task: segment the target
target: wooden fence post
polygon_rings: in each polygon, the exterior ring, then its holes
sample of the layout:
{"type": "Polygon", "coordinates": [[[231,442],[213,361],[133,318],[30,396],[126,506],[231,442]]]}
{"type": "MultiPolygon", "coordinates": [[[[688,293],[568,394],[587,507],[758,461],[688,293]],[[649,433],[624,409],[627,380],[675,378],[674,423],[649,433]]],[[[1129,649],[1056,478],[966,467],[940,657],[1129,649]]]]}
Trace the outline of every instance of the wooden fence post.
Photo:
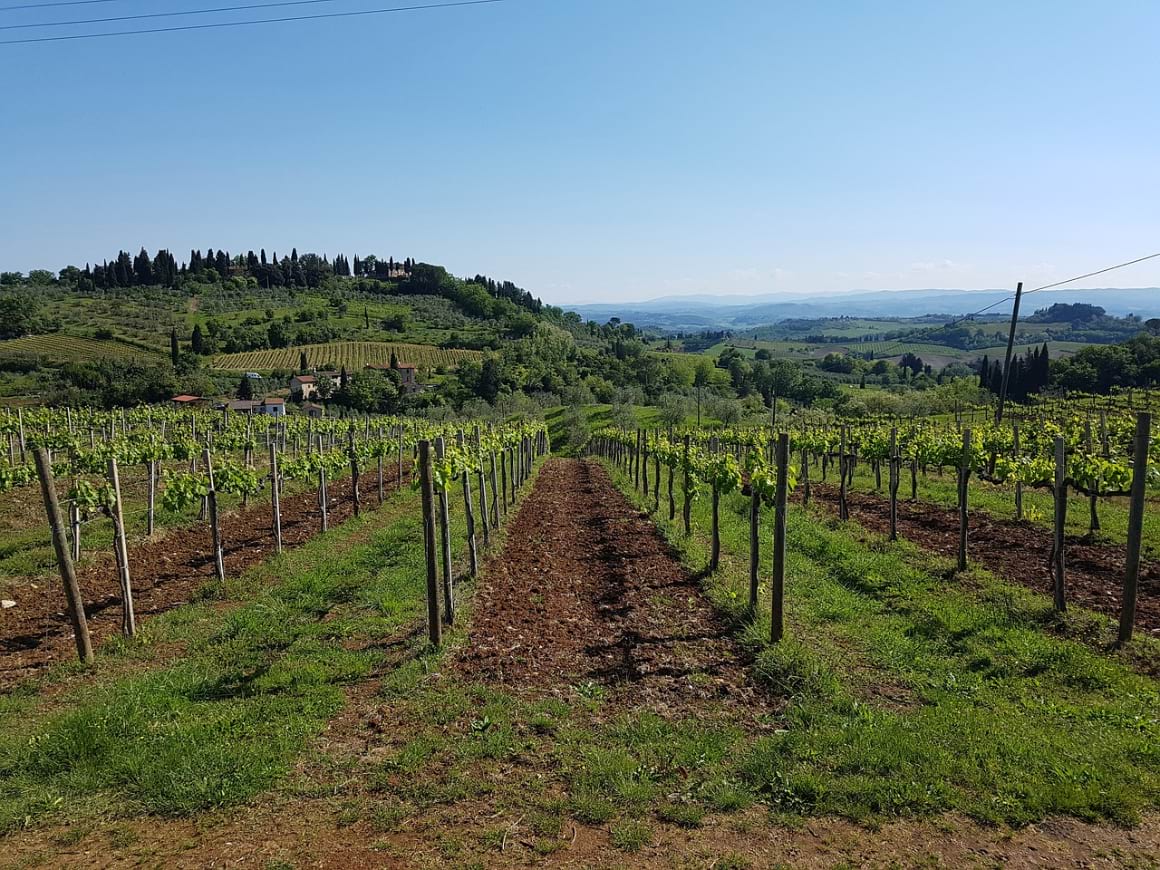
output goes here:
{"type": "Polygon", "coordinates": [[[360,469],[355,449],[355,439],[354,424],[352,423],[348,430],[348,451],[351,473],[351,482],[354,517],[359,517],[361,513],[361,496],[359,488],[360,469]]]}
{"type": "Polygon", "coordinates": [[[786,519],[788,484],[788,463],[789,437],[787,433],[779,433],[775,456],[776,474],[773,558],[771,632],[771,642],[778,643],[784,635],[784,609],[783,605],[786,538],[786,519]]]}
{"type": "Polygon", "coordinates": [[[279,471],[277,455],[277,444],[272,440],[269,446],[269,459],[271,490],[272,518],[272,530],[275,538],[276,552],[281,554],[283,547],[280,508],[280,490],[279,471]]]}
{"type": "Polygon", "coordinates": [[[441,646],[442,636],[442,624],[440,616],[438,580],[436,560],[436,524],[434,503],[432,462],[430,450],[431,444],[427,439],[418,441],[420,487],[422,496],[422,505],[427,593],[428,630],[430,643],[436,647],[441,646]]]}
{"type": "Polygon", "coordinates": [[[969,454],[971,443],[971,428],[963,428],[962,437],[962,451],[958,471],[958,498],[959,518],[960,522],[957,565],[959,571],[965,571],[968,566],[968,537],[969,533],[968,522],[968,487],[971,470],[969,460],[969,454]]]}
{"type": "MultiPolygon", "coordinates": [[[[466,531],[469,555],[469,563],[470,577],[475,578],[478,574],[478,556],[475,529],[475,520],[470,481],[470,472],[465,468],[462,474],[462,489],[465,507],[466,531]]],[[[458,450],[462,452],[464,448],[464,435],[461,429],[456,436],[458,450]]]]}
{"type": "Polygon", "coordinates": [[[838,470],[840,479],[839,486],[839,520],[844,521],[849,520],[849,513],[847,499],[847,467],[848,463],[847,452],[847,427],[841,426],[839,450],[839,461],[838,470]]]}
{"type": "Polygon", "coordinates": [[[155,531],[155,514],[157,471],[158,461],[150,458],[147,462],[147,535],[151,537],[155,531]]]}
{"type": "Polygon", "coordinates": [[[118,465],[115,456],[110,456],[108,464],[108,475],[114,498],[111,514],[114,530],[114,547],[122,596],[122,633],[129,638],[135,635],[135,620],[130,575],[118,465]]]}
{"type": "Polygon", "coordinates": [[[1133,474],[1131,489],[1126,565],[1122,598],[1118,642],[1122,646],[1132,638],[1135,617],[1142,539],[1142,528],[1145,504],[1149,459],[1151,415],[1147,412],[1138,412],[1133,454],[1133,474]]]}
{"type": "Polygon", "coordinates": [[[211,539],[215,563],[215,575],[219,581],[225,581],[224,559],[220,527],[216,489],[214,482],[210,448],[206,448],[203,452],[203,461],[209,485],[206,500],[211,528],[211,539]]]}
{"type": "Polygon", "coordinates": [[[900,481],[900,460],[897,439],[897,428],[893,427],[890,434],[888,483],[889,491],[889,510],[890,528],[889,539],[897,542],[897,498],[900,481]]]}
{"type": "Polygon", "coordinates": [[[690,443],[690,435],[685,434],[683,443],[684,451],[684,460],[683,501],[682,512],[685,534],[691,534],[691,504],[690,491],[691,483],[689,469],[690,443]]]}
{"type": "Polygon", "coordinates": [[[75,643],[79,659],[87,664],[93,661],[93,652],[83,605],[82,595],[68,547],[67,538],[56,492],[51,465],[47,451],[43,448],[37,448],[34,452],[34,460],[40,481],[41,489],[67,605],[67,609],[74,632],[75,643]]]}
{"type": "Polygon", "coordinates": [[[477,482],[479,492],[480,516],[483,532],[484,547],[490,546],[490,526],[488,496],[483,456],[481,450],[480,426],[476,425],[473,430],[473,446],[478,459],[477,482]]]}
{"type": "Polygon", "coordinates": [[[750,551],[749,574],[749,605],[751,612],[756,613],[759,581],[759,523],[761,498],[757,487],[751,482],[751,490],[749,524],[749,541],[750,551]]]}
{"type": "Polygon", "coordinates": [[[1057,611],[1062,612],[1066,610],[1065,566],[1064,544],[1067,504],[1067,492],[1065,442],[1062,437],[1056,437],[1054,445],[1055,467],[1055,481],[1054,485],[1055,509],[1052,558],[1053,576],[1053,592],[1054,606],[1057,611]]]}
{"type": "MultiPolygon", "coordinates": [[[[444,601],[444,617],[448,626],[454,623],[454,598],[449,520],[448,494],[447,488],[451,482],[445,480],[437,493],[439,529],[441,548],[442,576],[444,601]]],[[[445,441],[441,434],[435,441],[436,458],[441,461],[445,458],[445,441]]]]}
{"type": "MultiPolygon", "coordinates": [[[[1022,483],[1016,479],[1014,496],[1015,504],[1015,519],[1018,522],[1023,520],[1023,494],[1022,483]]],[[[1013,459],[1018,460],[1020,453],[1020,434],[1018,422],[1013,425],[1013,459]]]]}

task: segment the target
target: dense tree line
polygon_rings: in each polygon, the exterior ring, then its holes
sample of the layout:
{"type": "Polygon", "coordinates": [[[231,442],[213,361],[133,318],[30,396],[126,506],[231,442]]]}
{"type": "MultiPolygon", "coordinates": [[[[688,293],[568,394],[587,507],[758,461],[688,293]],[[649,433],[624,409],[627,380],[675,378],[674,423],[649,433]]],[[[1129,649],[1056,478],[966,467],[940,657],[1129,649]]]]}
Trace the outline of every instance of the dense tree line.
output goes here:
{"type": "MultiPolygon", "coordinates": [[[[1045,342],[1041,347],[1030,350],[1023,356],[1016,354],[1012,359],[1008,391],[1008,398],[1017,402],[1025,401],[1028,396],[1042,392],[1050,383],[1050,363],[1048,346],[1045,342]]],[[[979,387],[995,395],[1000,395],[1003,377],[1003,361],[998,359],[991,361],[985,354],[979,365],[979,387]]]]}

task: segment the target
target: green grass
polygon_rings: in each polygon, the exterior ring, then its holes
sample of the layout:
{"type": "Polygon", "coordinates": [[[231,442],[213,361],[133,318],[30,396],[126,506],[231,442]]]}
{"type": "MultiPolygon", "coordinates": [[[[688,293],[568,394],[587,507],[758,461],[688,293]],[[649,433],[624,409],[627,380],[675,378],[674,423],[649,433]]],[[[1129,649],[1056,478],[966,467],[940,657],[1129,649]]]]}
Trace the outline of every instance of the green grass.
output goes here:
{"type": "MultiPolygon", "coordinates": [[[[762,586],[760,613],[751,622],[747,610],[748,503],[737,494],[722,499],[723,568],[705,584],[712,599],[742,624],[761,679],[791,699],[782,731],[733,749],[743,793],[769,803],[776,811],[804,815],[832,813],[859,819],[959,811],[985,821],[1024,824],[1055,813],[1131,824],[1160,801],[1160,728],[1158,683],[1070,634],[1044,598],[975,570],[966,578],[947,579],[945,564],[903,543],[891,545],[797,508],[790,510],[787,535],[787,639],[775,647],[768,644],[768,586],[762,586]]],[[[687,537],[662,516],[658,521],[692,568],[707,560],[708,498],[695,502],[693,536],[687,537]]],[[[631,489],[630,481],[616,473],[621,489],[631,489]]],[[[1098,617],[1076,614],[1078,625],[1098,617]]]]}
{"type": "MultiPolygon", "coordinates": [[[[972,479],[968,491],[969,510],[982,511],[996,518],[1014,519],[1014,486],[992,484],[978,479],[972,479]]],[[[1097,509],[1101,527],[1098,535],[1101,540],[1127,545],[1128,501],[1126,497],[1099,499],[1097,509]]],[[[920,473],[918,479],[918,497],[920,501],[933,503],[946,508],[958,508],[957,484],[953,470],[940,475],[932,467],[925,476],[920,473]]],[[[1023,497],[1024,515],[1026,519],[1045,529],[1053,528],[1053,497],[1049,490],[1025,488],[1023,497]]],[[[1071,492],[1068,500],[1067,529],[1070,534],[1085,535],[1089,532],[1090,514],[1088,497],[1071,492]]],[[[1160,556],[1160,512],[1153,501],[1144,513],[1143,542],[1145,558],[1160,556]]],[[[874,478],[871,463],[861,461],[855,471],[853,490],[868,492],[874,491],[874,478]]],[[[910,497],[910,472],[904,468],[899,497],[910,497]]],[[[884,468],[882,493],[886,492],[886,472],[884,468]]],[[[819,472],[815,467],[811,473],[816,477],[819,472]]]]}
{"type": "Polygon", "coordinates": [[[80,813],[106,808],[116,812],[181,815],[244,801],[279,782],[307,741],[343,704],[343,687],[365,676],[384,659],[375,643],[423,617],[422,534],[414,494],[407,492],[376,510],[269,562],[220,591],[240,595],[245,602],[223,615],[211,602],[189,605],[144,623],[139,639],[100,650],[95,682],[74,687],[40,713],[35,693],[20,693],[0,707],[0,831],[13,828],[50,812],[80,813]],[[172,645],[181,648],[181,656],[118,676],[117,658],[144,658],[172,645]]]}

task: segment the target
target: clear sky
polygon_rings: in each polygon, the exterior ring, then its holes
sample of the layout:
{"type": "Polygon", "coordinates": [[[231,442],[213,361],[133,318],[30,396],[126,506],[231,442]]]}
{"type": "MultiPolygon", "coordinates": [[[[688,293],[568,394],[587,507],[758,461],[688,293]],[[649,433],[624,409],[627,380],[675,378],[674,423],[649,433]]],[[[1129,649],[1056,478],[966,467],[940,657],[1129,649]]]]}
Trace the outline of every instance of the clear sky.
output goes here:
{"type": "MultiPolygon", "coordinates": [[[[170,247],[183,258],[191,247],[409,256],[517,282],[551,302],[617,301],[687,293],[829,292],[856,288],[1009,287],[1020,279],[1037,285],[1160,249],[1160,2],[1070,1],[777,2],[766,0],[507,0],[493,5],[242,28],[0,47],[0,268],[25,270],[102,259],[124,249],[170,247]]],[[[0,12],[2,25],[231,5],[248,0],[119,0],[64,8],[0,12]]],[[[332,0],[311,6],[232,14],[237,19],[398,6],[389,0],[332,0]]],[[[1160,260],[1090,282],[1094,286],[1160,286],[1160,260]]],[[[0,40],[77,31],[0,30],[0,40]]],[[[144,26],[226,18],[217,15],[144,22],[144,26]]]]}

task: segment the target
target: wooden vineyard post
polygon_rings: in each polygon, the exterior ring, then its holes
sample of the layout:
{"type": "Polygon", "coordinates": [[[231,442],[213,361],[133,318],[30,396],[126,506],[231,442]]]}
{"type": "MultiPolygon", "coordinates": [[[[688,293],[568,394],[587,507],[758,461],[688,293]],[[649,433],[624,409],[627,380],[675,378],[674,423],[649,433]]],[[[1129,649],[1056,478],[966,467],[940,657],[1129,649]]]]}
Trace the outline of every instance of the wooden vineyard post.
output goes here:
{"type": "Polygon", "coordinates": [[[711,549],[709,567],[710,572],[716,571],[719,567],[720,559],[719,501],[719,490],[715,480],[711,486],[711,549]]]}
{"type": "Polygon", "coordinates": [[[279,472],[276,443],[272,441],[269,446],[269,465],[271,489],[272,529],[275,540],[276,552],[281,553],[283,548],[280,507],[280,487],[279,472]]]}
{"type": "Polygon", "coordinates": [[[691,534],[691,505],[690,490],[691,484],[689,468],[690,452],[690,435],[685,434],[683,444],[684,455],[683,476],[683,499],[682,512],[685,535],[691,534]]]}
{"type": "Polygon", "coordinates": [[[751,491],[749,521],[749,545],[750,551],[749,574],[749,605],[751,612],[756,612],[759,581],[759,525],[761,497],[757,487],[753,485],[751,480],[751,491]]]}
{"type": "Polygon", "coordinates": [[[1066,520],[1067,496],[1065,441],[1062,437],[1056,437],[1054,445],[1055,469],[1054,491],[1055,508],[1052,556],[1053,580],[1053,597],[1055,610],[1061,612],[1066,611],[1065,572],[1064,538],[1066,520]]]}
{"type": "Polygon", "coordinates": [[[135,619],[124,520],[118,464],[115,457],[110,457],[108,464],[108,475],[114,498],[111,513],[114,535],[114,548],[122,597],[122,633],[127,637],[135,636],[135,619]]]}
{"type": "Polygon", "coordinates": [[[1150,442],[1150,431],[1151,415],[1147,412],[1139,412],[1137,418],[1133,455],[1133,474],[1131,487],[1126,564],[1121,606],[1118,640],[1120,646],[1129,642],[1132,636],[1135,616],[1141,553],[1143,517],[1144,516],[1150,442]]]}
{"type": "Polygon", "coordinates": [[[634,489],[639,490],[640,486],[640,459],[642,435],[641,430],[637,428],[636,433],[636,444],[634,452],[632,456],[632,462],[634,478],[634,489]]]}
{"type": "Polygon", "coordinates": [[[378,431],[378,444],[376,448],[377,456],[377,486],[378,502],[380,506],[385,502],[385,495],[384,463],[383,446],[384,437],[381,425],[378,431]]]}
{"type": "MultiPolygon", "coordinates": [[[[327,474],[324,466],[320,466],[319,473],[318,501],[320,509],[320,531],[325,533],[328,529],[328,514],[329,508],[327,474]]],[[[319,434],[317,442],[317,447],[319,455],[323,455],[323,436],[319,434]]]]}
{"type": "Polygon", "coordinates": [[[897,499],[900,482],[900,460],[897,439],[897,428],[893,427],[890,435],[888,485],[889,489],[889,516],[890,528],[889,537],[890,541],[897,541],[897,499]]]}
{"type": "Polygon", "coordinates": [[[809,476],[809,454],[807,449],[803,447],[801,453],[801,472],[803,489],[802,500],[803,507],[808,507],[811,496],[811,488],[809,476]]]}
{"type": "Polygon", "coordinates": [[[147,535],[151,537],[155,531],[155,514],[156,494],[157,472],[157,460],[150,459],[147,463],[147,535]]]}
{"type": "Polygon", "coordinates": [[[654,473],[653,477],[654,485],[654,512],[659,512],[660,504],[661,476],[661,464],[659,452],[654,451],[653,457],[654,465],[654,473]]]}
{"type": "Polygon", "coordinates": [[[351,473],[351,481],[353,508],[354,517],[359,517],[361,513],[361,496],[359,488],[360,469],[355,448],[355,436],[353,422],[348,430],[348,451],[351,473]]]}
{"type": "MultiPolygon", "coordinates": [[[[1101,527],[1098,512],[1098,497],[1096,494],[1099,488],[1099,480],[1089,495],[1089,537],[1094,537],[1095,533],[1099,531],[1101,527]]],[[[1086,447],[1089,453],[1093,451],[1093,443],[1091,423],[1090,418],[1085,420],[1085,437],[1086,447]]]]}
{"type": "Polygon", "coordinates": [[[648,444],[648,435],[646,430],[642,434],[641,476],[641,490],[646,497],[649,489],[648,472],[649,457],[648,444]]]}
{"type": "Polygon", "coordinates": [[[71,530],[72,557],[74,561],[79,561],[81,557],[81,519],[80,510],[73,502],[69,507],[69,519],[71,530]]]}
{"type": "MultiPolygon", "coordinates": [[[[675,472],[675,466],[669,463],[667,476],[668,482],[668,518],[671,523],[676,517],[676,503],[673,490],[674,486],[675,472]]],[[[671,434],[670,436],[670,445],[671,443],[671,434]]]]}
{"type": "MultiPolygon", "coordinates": [[[[470,478],[470,471],[465,468],[462,474],[462,489],[465,507],[466,532],[468,546],[470,577],[475,578],[478,574],[478,555],[475,528],[475,516],[472,501],[470,478]]],[[[464,448],[464,436],[462,431],[458,431],[456,436],[458,449],[462,452],[464,448]]]]}
{"type": "MultiPolygon", "coordinates": [[[[1018,522],[1023,520],[1023,494],[1022,483],[1016,479],[1014,496],[1015,504],[1015,519],[1018,522]]],[[[1020,434],[1018,422],[1013,425],[1013,459],[1018,460],[1020,453],[1020,434]]]]}
{"type": "Polygon", "coordinates": [[[488,497],[483,459],[479,426],[477,424],[473,430],[473,447],[477,456],[478,463],[477,470],[477,483],[479,491],[480,517],[483,532],[484,548],[490,545],[490,528],[488,497]]]}
{"type": "MultiPolygon", "coordinates": [[[[444,603],[444,619],[449,626],[454,623],[454,593],[453,589],[449,510],[447,488],[451,481],[444,480],[436,495],[438,504],[438,515],[444,603]]],[[[442,462],[445,457],[445,442],[443,436],[438,436],[435,442],[436,459],[442,462]]],[[[513,487],[514,485],[514,466],[513,468],[513,487]]]]}
{"type": "Polygon", "coordinates": [[[43,447],[34,450],[34,461],[36,466],[66,601],[69,616],[73,629],[78,658],[83,662],[92,663],[93,654],[81,592],[69,551],[65,528],[61,514],[48,453],[43,447]]]}
{"type": "Polygon", "coordinates": [[[398,428],[398,445],[396,490],[403,487],[404,459],[404,428],[401,424],[398,428]]]}
{"type": "Polygon", "coordinates": [[[958,558],[957,563],[959,571],[966,571],[968,564],[968,492],[969,477],[971,472],[969,454],[971,443],[971,430],[968,426],[962,431],[962,449],[958,471],[958,489],[959,527],[958,558]]]}
{"type": "Polygon", "coordinates": [[[507,452],[506,448],[501,448],[499,452],[499,459],[502,501],[503,512],[506,516],[508,505],[508,496],[507,465],[506,460],[507,452]]]}
{"type": "Polygon", "coordinates": [[[440,614],[436,548],[436,525],[433,486],[433,473],[430,441],[423,439],[418,442],[418,459],[423,518],[427,597],[428,630],[430,643],[436,647],[441,646],[442,636],[442,625],[440,614]]]}
{"type": "Polygon", "coordinates": [[[784,632],[784,583],[786,536],[786,519],[788,484],[788,467],[789,437],[786,432],[778,435],[775,457],[776,475],[773,556],[771,631],[771,642],[776,643],[782,639],[784,632]]]}
{"type": "Polygon", "coordinates": [[[838,467],[839,479],[839,520],[844,521],[849,520],[849,515],[847,499],[847,430],[844,425],[841,429],[839,451],[839,463],[838,467]]]}
{"type": "Polygon", "coordinates": [[[494,517],[494,526],[498,529],[504,515],[506,515],[506,508],[503,504],[503,500],[499,496],[499,491],[497,483],[497,460],[495,451],[490,451],[490,484],[494,517]]]}
{"type": "Polygon", "coordinates": [[[211,527],[211,537],[215,563],[215,575],[220,582],[225,580],[224,560],[220,527],[216,489],[214,482],[211,453],[207,447],[203,452],[203,462],[208,481],[207,505],[211,527]]]}

